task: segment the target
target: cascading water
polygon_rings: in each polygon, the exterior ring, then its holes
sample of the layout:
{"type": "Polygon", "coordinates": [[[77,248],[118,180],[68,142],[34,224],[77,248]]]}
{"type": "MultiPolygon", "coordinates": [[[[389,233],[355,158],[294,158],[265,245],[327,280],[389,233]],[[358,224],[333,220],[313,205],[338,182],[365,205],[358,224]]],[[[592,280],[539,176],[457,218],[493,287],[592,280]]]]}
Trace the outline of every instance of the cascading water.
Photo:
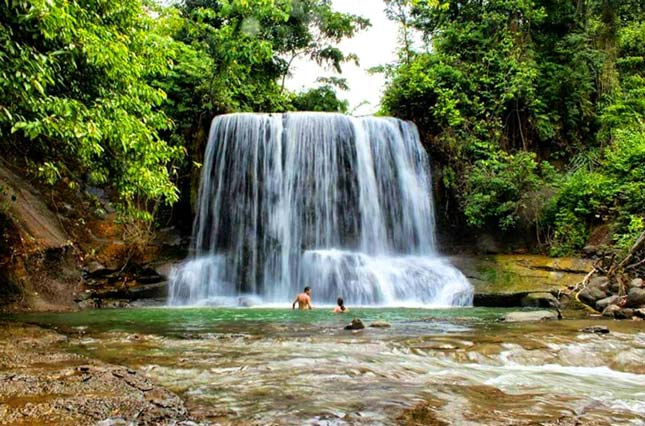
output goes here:
{"type": "Polygon", "coordinates": [[[170,305],[218,304],[245,295],[253,295],[268,303],[286,303],[306,285],[312,287],[314,302],[332,303],[341,295],[349,305],[468,305],[472,303],[472,287],[461,273],[435,253],[434,221],[428,158],[420,143],[416,127],[411,123],[391,118],[355,118],[331,113],[289,113],[285,114],[235,114],[216,117],[212,122],[199,191],[198,208],[193,231],[194,256],[172,274],[169,298],[170,305]]]}

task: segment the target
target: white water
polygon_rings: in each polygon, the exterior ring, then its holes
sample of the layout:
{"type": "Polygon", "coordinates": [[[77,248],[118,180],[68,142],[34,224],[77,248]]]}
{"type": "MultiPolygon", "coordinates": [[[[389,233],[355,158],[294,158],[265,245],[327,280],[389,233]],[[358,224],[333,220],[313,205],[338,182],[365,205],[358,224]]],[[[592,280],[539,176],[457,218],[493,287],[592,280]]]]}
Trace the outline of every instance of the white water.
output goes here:
{"type": "Polygon", "coordinates": [[[428,158],[420,143],[414,124],[390,118],[352,118],[338,114],[318,113],[292,113],[287,114],[235,114],[216,117],[211,126],[200,185],[197,213],[193,231],[193,257],[172,275],[169,299],[171,305],[211,304],[241,295],[254,295],[269,303],[286,303],[306,285],[312,287],[314,300],[319,303],[332,303],[342,295],[348,305],[425,305],[432,306],[469,305],[472,301],[472,287],[461,273],[435,253],[434,221],[428,158]]]}

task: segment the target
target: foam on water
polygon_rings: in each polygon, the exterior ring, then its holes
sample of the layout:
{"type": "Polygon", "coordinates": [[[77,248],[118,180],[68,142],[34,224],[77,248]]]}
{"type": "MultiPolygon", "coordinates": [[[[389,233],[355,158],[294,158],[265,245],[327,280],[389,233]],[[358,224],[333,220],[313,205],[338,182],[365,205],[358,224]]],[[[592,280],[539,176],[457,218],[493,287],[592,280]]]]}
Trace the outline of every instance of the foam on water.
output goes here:
{"type": "Polygon", "coordinates": [[[390,118],[352,118],[338,114],[318,113],[292,113],[288,114],[235,114],[216,117],[213,121],[205,156],[193,233],[193,256],[172,275],[169,299],[171,306],[215,304],[252,294],[265,303],[285,303],[305,285],[312,286],[317,303],[332,303],[341,295],[349,305],[384,306],[466,306],[472,303],[472,287],[462,273],[436,254],[434,221],[429,162],[414,124],[390,118]]]}

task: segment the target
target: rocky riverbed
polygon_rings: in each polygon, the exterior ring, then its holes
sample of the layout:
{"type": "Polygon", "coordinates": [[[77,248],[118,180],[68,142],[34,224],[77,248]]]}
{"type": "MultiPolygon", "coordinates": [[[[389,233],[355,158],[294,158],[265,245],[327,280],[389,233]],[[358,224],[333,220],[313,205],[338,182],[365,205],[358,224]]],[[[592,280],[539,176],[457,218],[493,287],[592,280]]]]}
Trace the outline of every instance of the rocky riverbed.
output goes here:
{"type": "Polygon", "coordinates": [[[36,326],[2,321],[0,328],[0,425],[102,425],[148,424],[163,425],[190,425],[196,423],[191,422],[183,402],[177,395],[155,384],[139,372],[130,368],[110,364],[64,350],[60,347],[69,340],[67,336],[36,326]]]}
{"type": "Polygon", "coordinates": [[[351,315],[333,315],[327,308],[304,312],[281,309],[242,308],[154,309],[95,310],[76,313],[20,315],[11,319],[44,327],[13,322],[2,323],[0,361],[0,417],[5,424],[139,424],[204,424],[240,426],[263,425],[512,425],[637,425],[645,421],[644,378],[645,335],[640,321],[616,321],[603,318],[589,319],[584,312],[567,312],[560,322],[554,312],[481,308],[449,309],[351,309],[351,315]],[[366,328],[345,326],[358,317],[366,328]]]}

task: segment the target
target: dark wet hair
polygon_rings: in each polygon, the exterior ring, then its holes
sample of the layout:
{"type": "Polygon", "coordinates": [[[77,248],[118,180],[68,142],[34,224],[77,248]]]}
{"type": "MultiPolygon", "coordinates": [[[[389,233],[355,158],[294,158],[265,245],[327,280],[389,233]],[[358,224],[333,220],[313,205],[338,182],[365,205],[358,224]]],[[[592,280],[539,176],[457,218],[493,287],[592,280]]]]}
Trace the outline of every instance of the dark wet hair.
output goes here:
{"type": "Polygon", "coordinates": [[[341,309],[343,312],[346,309],[344,305],[344,301],[342,297],[338,297],[337,299],[337,303],[338,305],[341,309]]]}
{"type": "Polygon", "coordinates": [[[304,292],[308,292],[306,291],[310,290],[310,286],[309,288],[308,286],[304,288],[304,292]]]}

